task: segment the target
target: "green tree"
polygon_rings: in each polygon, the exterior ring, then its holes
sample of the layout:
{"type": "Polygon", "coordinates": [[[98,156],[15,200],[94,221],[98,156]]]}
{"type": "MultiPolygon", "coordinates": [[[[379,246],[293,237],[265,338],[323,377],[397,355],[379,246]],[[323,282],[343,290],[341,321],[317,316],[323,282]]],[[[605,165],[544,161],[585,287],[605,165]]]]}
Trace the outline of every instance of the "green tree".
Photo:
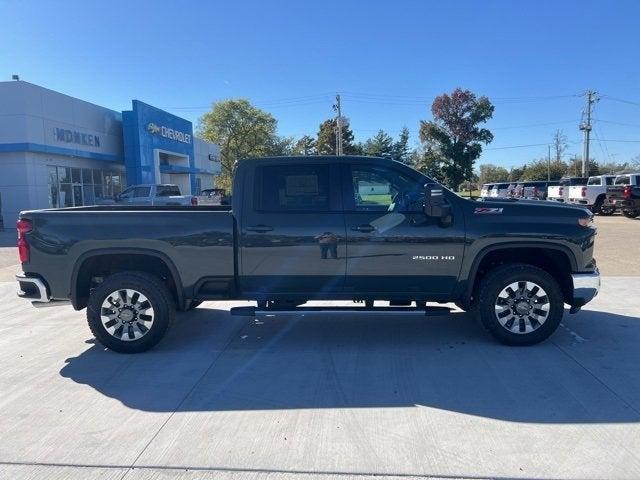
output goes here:
{"type": "Polygon", "coordinates": [[[293,137],[287,137],[273,136],[272,143],[268,152],[269,155],[278,156],[288,156],[293,154],[294,149],[295,145],[295,141],[293,137]]]}
{"type": "Polygon", "coordinates": [[[313,155],[317,153],[316,146],[316,141],[312,136],[304,135],[294,144],[293,149],[293,154],[298,155],[313,155]]]}
{"type": "MultiPolygon", "coordinates": [[[[336,134],[337,128],[335,119],[329,119],[320,124],[317,139],[316,147],[319,154],[330,155],[336,155],[336,134]]],[[[362,152],[358,145],[354,144],[354,136],[352,131],[348,125],[342,125],[342,137],[343,153],[349,155],[360,154],[362,152]]]]}
{"type": "Polygon", "coordinates": [[[515,182],[521,180],[525,173],[527,169],[527,165],[524,165],[520,167],[511,167],[511,168],[509,172],[509,181],[511,182],[515,182]]]}
{"type": "Polygon", "coordinates": [[[379,130],[377,134],[364,143],[363,148],[365,154],[371,156],[392,156],[394,149],[394,143],[392,137],[382,130],[379,130]]]}
{"type": "Polygon", "coordinates": [[[277,121],[271,114],[255,107],[247,99],[230,99],[215,103],[210,111],[206,113],[200,118],[197,131],[200,137],[221,146],[221,172],[216,178],[216,186],[226,189],[231,192],[232,184],[233,169],[235,162],[245,158],[272,154],[279,144],[280,140],[276,134],[277,121]]]}
{"type": "MultiPolygon", "coordinates": [[[[581,176],[582,168],[582,161],[581,157],[574,157],[569,163],[567,168],[566,175],[573,176],[581,176]]],[[[587,167],[587,176],[600,175],[600,169],[598,163],[593,159],[589,159],[587,167]]]]}
{"type": "Polygon", "coordinates": [[[410,136],[409,129],[405,126],[401,129],[398,140],[393,144],[392,155],[394,159],[403,163],[408,163],[411,157],[411,152],[409,146],[409,138],[410,136]]]}
{"type": "Polygon", "coordinates": [[[431,110],[434,119],[430,121],[421,121],[420,130],[420,139],[427,149],[437,152],[440,159],[440,164],[446,184],[455,188],[465,180],[471,178],[475,161],[482,153],[482,144],[489,144],[493,139],[493,134],[487,129],[479,127],[493,117],[494,107],[486,96],[477,97],[471,91],[458,88],[450,95],[444,94],[434,99],[431,110]]]}
{"type": "Polygon", "coordinates": [[[479,170],[478,181],[481,184],[501,182],[506,182],[510,179],[509,175],[509,171],[504,167],[498,166],[491,164],[484,164],[479,166],[479,170]]]}
{"type": "Polygon", "coordinates": [[[528,181],[543,180],[548,180],[548,173],[550,173],[550,180],[557,180],[563,177],[567,171],[567,164],[561,160],[557,160],[555,159],[550,162],[545,158],[536,160],[528,163],[526,169],[518,180],[528,181]]]}
{"type": "Polygon", "coordinates": [[[420,152],[415,152],[412,156],[412,166],[434,180],[441,183],[445,183],[445,177],[442,169],[442,165],[444,161],[440,153],[428,147],[420,152]]]}

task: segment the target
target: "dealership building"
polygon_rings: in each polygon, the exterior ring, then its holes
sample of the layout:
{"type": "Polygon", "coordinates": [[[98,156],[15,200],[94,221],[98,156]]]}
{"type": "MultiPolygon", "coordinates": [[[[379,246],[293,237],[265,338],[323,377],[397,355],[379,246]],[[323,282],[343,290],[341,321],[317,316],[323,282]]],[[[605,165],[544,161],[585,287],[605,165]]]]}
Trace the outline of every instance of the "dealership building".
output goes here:
{"type": "Polygon", "coordinates": [[[22,81],[0,82],[0,211],[4,225],[8,227],[13,225],[19,211],[27,209],[89,205],[105,202],[123,190],[127,185],[165,183],[177,184],[183,194],[197,195],[202,189],[213,187],[213,178],[220,170],[218,146],[194,136],[192,122],[137,100],[133,100],[131,110],[119,112],[22,81]]]}

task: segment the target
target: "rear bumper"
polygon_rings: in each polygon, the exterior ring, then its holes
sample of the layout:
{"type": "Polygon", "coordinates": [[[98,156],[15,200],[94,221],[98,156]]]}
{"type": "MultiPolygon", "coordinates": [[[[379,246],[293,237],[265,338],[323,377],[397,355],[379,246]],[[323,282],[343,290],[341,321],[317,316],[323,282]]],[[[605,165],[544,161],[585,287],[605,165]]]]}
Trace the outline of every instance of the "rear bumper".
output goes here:
{"type": "Polygon", "coordinates": [[[610,203],[620,209],[626,209],[631,210],[640,209],[640,201],[629,200],[625,199],[617,198],[610,198],[610,203]]]}
{"type": "Polygon", "coordinates": [[[600,288],[600,275],[597,269],[592,273],[588,273],[572,274],[573,288],[573,299],[572,306],[576,307],[580,307],[591,301],[598,293],[600,288]]]}
{"type": "Polygon", "coordinates": [[[47,287],[44,281],[37,277],[30,277],[22,273],[18,273],[15,278],[19,285],[17,296],[30,300],[34,306],[40,307],[45,306],[55,306],[71,303],[67,300],[58,300],[52,299],[49,295],[47,287]]]}

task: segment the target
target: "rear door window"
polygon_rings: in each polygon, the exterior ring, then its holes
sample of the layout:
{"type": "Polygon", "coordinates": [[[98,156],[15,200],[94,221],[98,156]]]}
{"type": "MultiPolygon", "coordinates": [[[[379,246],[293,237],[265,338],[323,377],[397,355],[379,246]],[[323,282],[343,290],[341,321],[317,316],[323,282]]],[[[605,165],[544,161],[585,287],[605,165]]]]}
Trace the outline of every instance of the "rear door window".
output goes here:
{"type": "Polygon", "coordinates": [[[146,198],[150,196],[150,188],[151,187],[148,186],[144,187],[135,187],[133,190],[133,197],[136,198],[146,198]]]}
{"type": "Polygon", "coordinates": [[[616,177],[615,181],[615,185],[629,185],[630,183],[630,176],[626,175],[627,176],[620,176],[616,177]]]}
{"type": "Polygon", "coordinates": [[[162,185],[157,187],[157,195],[158,197],[162,197],[179,196],[181,195],[179,188],[177,186],[169,185],[162,185]]]}
{"type": "Polygon", "coordinates": [[[261,211],[330,211],[330,192],[329,165],[288,165],[275,165],[262,167],[260,187],[257,198],[256,210],[261,211]]]}

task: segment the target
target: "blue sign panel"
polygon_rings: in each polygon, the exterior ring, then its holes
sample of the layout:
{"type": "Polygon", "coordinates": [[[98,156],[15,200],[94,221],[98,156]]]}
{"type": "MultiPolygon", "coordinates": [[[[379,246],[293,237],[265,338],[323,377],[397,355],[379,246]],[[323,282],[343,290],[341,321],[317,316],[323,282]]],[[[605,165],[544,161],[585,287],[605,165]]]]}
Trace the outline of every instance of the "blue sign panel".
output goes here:
{"type": "MultiPolygon", "coordinates": [[[[182,173],[190,176],[190,183],[193,194],[196,185],[195,174],[199,171],[195,167],[192,123],[186,120],[134,99],[132,105],[132,111],[123,111],[123,136],[127,177],[129,185],[147,183],[161,183],[158,173],[161,169],[166,170],[166,166],[158,165],[158,151],[175,155],[188,157],[188,165],[180,169],[182,173]]],[[[190,192],[181,192],[186,195],[190,192]]]]}

